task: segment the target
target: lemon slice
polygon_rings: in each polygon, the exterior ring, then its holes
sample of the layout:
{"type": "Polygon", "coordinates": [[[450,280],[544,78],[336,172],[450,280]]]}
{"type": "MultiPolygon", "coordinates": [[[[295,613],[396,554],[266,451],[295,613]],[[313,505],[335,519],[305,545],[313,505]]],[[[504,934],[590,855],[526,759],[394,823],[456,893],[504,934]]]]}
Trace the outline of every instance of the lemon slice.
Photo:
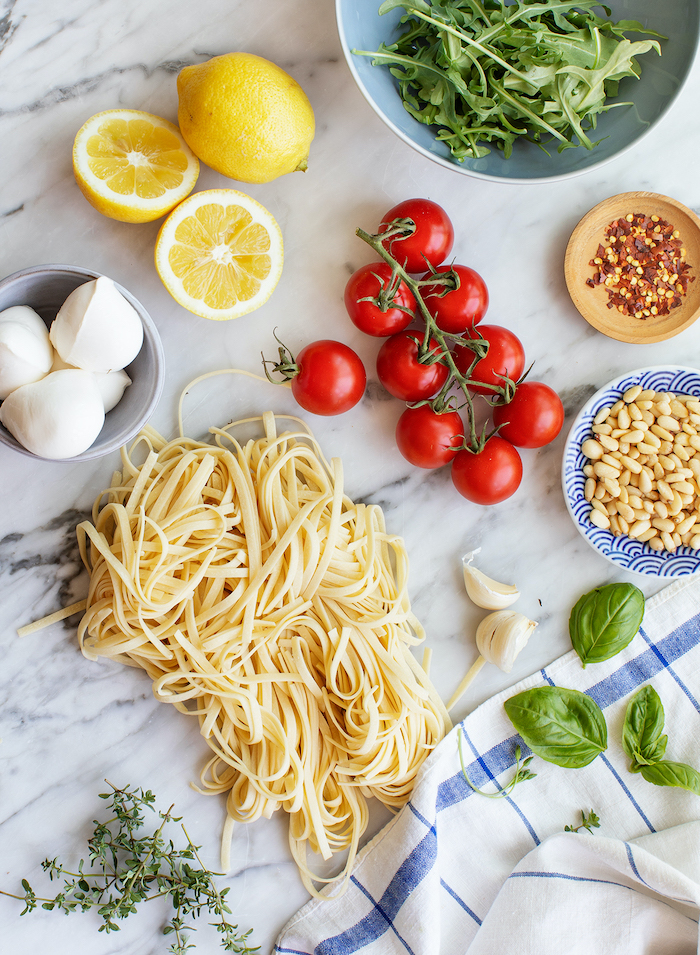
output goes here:
{"type": "Polygon", "coordinates": [[[155,264],[163,283],[177,302],[196,315],[215,320],[228,320],[253,311],[267,300],[278,282],[283,265],[283,243],[281,231],[274,218],[262,205],[237,190],[216,189],[197,193],[180,204],[163,223],[156,242],[155,264]]]}
{"type": "Polygon", "coordinates": [[[124,109],[115,109],[96,114],[83,125],[76,135],[73,150],[73,169],[77,184],[89,202],[103,215],[125,222],[145,222],[154,220],[168,213],[192,191],[199,173],[199,162],[185,142],[177,126],[165,119],[143,111],[124,109]]]}

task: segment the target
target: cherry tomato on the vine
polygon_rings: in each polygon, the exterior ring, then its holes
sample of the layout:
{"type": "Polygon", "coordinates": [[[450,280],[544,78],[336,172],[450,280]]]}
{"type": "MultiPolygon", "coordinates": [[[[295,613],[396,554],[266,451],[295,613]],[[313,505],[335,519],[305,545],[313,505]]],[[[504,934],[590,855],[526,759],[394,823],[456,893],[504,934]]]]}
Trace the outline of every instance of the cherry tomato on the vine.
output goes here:
{"type": "MultiPolygon", "coordinates": [[[[471,374],[470,380],[476,384],[470,384],[470,391],[485,395],[496,395],[495,391],[480,384],[503,386],[503,375],[515,382],[522,376],[525,364],[525,353],[522,344],[515,334],[506,328],[494,325],[480,325],[477,330],[465,336],[473,340],[483,337],[488,343],[488,351],[486,356],[478,361],[471,374]]],[[[454,362],[461,374],[466,375],[475,356],[471,349],[458,344],[453,351],[454,362]]]]}
{"type": "Polygon", "coordinates": [[[291,390],[298,404],[307,411],[319,415],[329,416],[342,413],[353,407],[363,396],[366,383],[366,373],[360,357],[345,344],[331,340],[320,340],[306,346],[298,353],[295,363],[298,367],[298,371],[291,380],[291,390]]]}
{"type": "MultiPolygon", "coordinates": [[[[441,330],[453,334],[461,334],[477,325],[482,319],[487,311],[489,299],[487,287],[480,275],[469,267],[457,264],[452,266],[442,265],[434,270],[439,274],[454,270],[459,280],[459,288],[445,292],[445,286],[428,284],[422,287],[421,294],[428,310],[441,330]]],[[[422,277],[422,281],[428,281],[433,273],[427,273],[422,277]]]]}
{"type": "Polygon", "coordinates": [[[415,298],[404,282],[400,282],[392,298],[393,304],[387,304],[385,311],[371,300],[387,294],[391,287],[392,269],[387,263],[382,261],[361,266],[350,278],[346,286],[344,294],[345,307],[353,324],[366,334],[377,337],[385,337],[401,331],[411,323],[416,305],[415,298]]]}
{"type": "Polygon", "coordinates": [[[436,266],[442,263],[451,252],[454,241],[454,231],[451,221],[444,210],[434,202],[427,199],[418,198],[405,200],[388,211],[383,217],[378,229],[379,234],[386,231],[388,225],[395,219],[411,219],[415,224],[415,230],[411,235],[390,237],[382,244],[408,273],[419,273],[425,271],[428,264],[436,266]]]}
{"type": "MultiPolygon", "coordinates": [[[[383,343],[377,355],[376,366],[378,377],[388,392],[398,399],[408,402],[414,402],[430,398],[437,393],[448,378],[448,368],[439,361],[429,363],[419,362],[419,347],[422,343],[423,335],[418,331],[406,330],[393,335],[383,343]]],[[[439,354],[441,350],[439,343],[431,337],[429,345],[431,353],[439,354]]]]}
{"type": "Polygon", "coordinates": [[[527,448],[539,448],[551,442],[560,432],[564,419],[564,410],[561,400],[555,391],[544,383],[533,381],[525,381],[517,386],[514,397],[509,404],[495,407],[493,411],[493,423],[500,426],[498,434],[518,447],[527,448]]]}
{"type": "Polygon", "coordinates": [[[454,486],[461,495],[471,502],[483,505],[489,505],[499,503],[514,494],[521,482],[523,470],[522,461],[515,447],[504,438],[494,435],[486,443],[482,451],[477,453],[464,449],[459,451],[452,464],[451,475],[454,486]]]}
{"type": "Polygon", "coordinates": [[[455,410],[438,414],[428,405],[407,408],[400,417],[396,429],[396,443],[401,454],[414,466],[425,468],[437,468],[448,463],[454,458],[463,442],[463,424],[460,416],[455,410]]]}

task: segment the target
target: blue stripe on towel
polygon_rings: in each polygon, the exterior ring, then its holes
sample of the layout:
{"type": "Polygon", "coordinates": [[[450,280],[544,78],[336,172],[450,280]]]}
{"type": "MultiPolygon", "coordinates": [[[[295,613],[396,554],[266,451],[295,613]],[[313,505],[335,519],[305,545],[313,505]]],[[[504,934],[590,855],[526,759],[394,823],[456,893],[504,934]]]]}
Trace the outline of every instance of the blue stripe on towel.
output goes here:
{"type": "Polygon", "coordinates": [[[600,753],[600,758],[614,777],[625,794],[635,809],[649,829],[651,833],[657,832],[648,818],[639,805],[629,789],[614,767],[604,753],[600,753]]]}
{"type": "Polygon", "coordinates": [[[457,903],[480,927],[482,921],[473,911],[441,877],[440,884],[442,887],[457,903]]]}
{"type": "MultiPolygon", "coordinates": [[[[484,755],[480,754],[468,734],[464,725],[465,724],[461,724],[461,730],[474,755],[476,756],[476,762],[483,770],[487,774],[488,778],[496,784],[499,790],[503,788],[497,782],[494,775],[485,759],[484,755]]],[[[510,805],[521,819],[536,845],[540,845],[540,840],[534,828],[531,823],[517,804],[508,795],[501,798],[510,805]]],[[[509,765],[515,765],[514,750],[512,756],[511,754],[509,765]]],[[[474,782],[470,771],[471,767],[467,767],[467,774],[474,782]]],[[[466,780],[464,780],[466,786],[470,789],[466,780]]]]}
{"type": "Polygon", "coordinates": [[[685,694],[699,713],[700,711],[700,705],[694,696],[675,671],[671,664],[678,656],[673,656],[673,661],[668,659],[669,654],[669,650],[673,651],[676,647],[678,641],[677,637],[679,632],[683,632],[685,636],[695,637],[695,643],[699,642],[696,636],[692,630],[689,634],[685,634],[685,627],[681,627],[679,631],[675,631],[667,640],[661,641],[658,646],[653,644],[643,629],[640,629],[640,634],[649,645],[651,652],[655,653],[663,665],[685,694]],[[673,638],[670,644],[667,642],[673,638]]]}
{"type": "Polygon", "coordinates": [[[422,840],[418,843],[399,867],[384,893],[378,901],[374,900],[364,886],[353,876],[350,881],[373,903],[373,909],[352,927],[337,935],[321,942],[315,949],[315,955],[350,955],[384,935],[388,929],[392,929],[409,953],[411,950],[394,927],[394,920],[402,906],[411,894],[433,868],[437,855],[437,836],[435,827],[431,827],[422,840]]]}
{"type": "Polygon", "coordinates": [[[542,871],[514,871],[508,878],[531,878],[558,879],[578,882],[593,883],[597,883],[607,885],[612,885],[632,891],[637,891],[634,887],[630,886],[610,880],[600,879],[589,877],[571,875],[566,873],[542,871]]]}

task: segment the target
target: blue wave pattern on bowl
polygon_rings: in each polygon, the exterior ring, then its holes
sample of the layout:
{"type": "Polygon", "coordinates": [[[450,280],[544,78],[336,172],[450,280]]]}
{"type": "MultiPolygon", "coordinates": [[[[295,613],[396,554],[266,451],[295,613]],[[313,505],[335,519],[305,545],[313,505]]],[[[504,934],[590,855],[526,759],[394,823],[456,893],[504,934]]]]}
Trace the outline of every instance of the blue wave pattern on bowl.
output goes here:
{"type": "Polygon", "coordinates": [[[700,571],[700,552],[681,545],[674,554],[665,551],[655,552],[646,544],[625,536],[616,537],[609,531],[597,527],[588,520],[591,506],[584,496],[585,475],[582,468],[589,462],[581,451],[582,442],[590,435],[594,418],[601,409],[614,404],[631,387],[641,384],[642,388],[700,397],[700,370],[687,367],[656,366],[630,372],[611,382],[595,394],[584,406],[574,422],[566,441],[562,469],[563,490],[568,509],[579,531],[599,553],[620,567],[641,574],[664,577],[686,576],[700,571]]]}

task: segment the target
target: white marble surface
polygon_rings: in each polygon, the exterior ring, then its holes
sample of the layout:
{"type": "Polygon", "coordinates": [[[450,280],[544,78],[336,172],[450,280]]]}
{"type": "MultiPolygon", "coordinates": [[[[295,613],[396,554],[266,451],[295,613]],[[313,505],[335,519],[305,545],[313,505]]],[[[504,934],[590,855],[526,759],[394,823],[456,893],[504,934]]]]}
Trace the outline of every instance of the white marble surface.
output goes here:
{"type": "MultiPolygon", "coordinates": [[[[470,606],[462,588],[460,555],[480,544],[480,567],[521,587],[520,609],[541,623],[509,677],[490,667],[456,713],[459,718],[490,694],[549,662],[567,648],[568,611],[581,593],[609,579],[634,579],[650,595],[662,584],[618,571],[583,542],[566,514],[559,477],[564,434],[542,452],[526,452],[524,481],[515,498],[490,510],[471,505],[454,493],[447,471],[428,473],[410,468],[393,446],[393,428],[401,408],[372,381],[377,342],[357,332],[345,315],[341,296],[349,272],[373,256],[353,234],[358,224],[371,230],[390,206],[407,197],[425,195],[445,205],[457,228],[455,256],[484,275],[492,297],[488,321],[507,325],[520,336],[538,377],[560,391],[570,417],[594,389],[625,370],[663,362],[695,363],[700,357],[700,324],[660,346],[631,346],[603,338],[582,320],[568,299],[561,267],[566,242],[576,222],[595,203],[618,192],[641,189],[665,193],[700,211],[698,67],[671,111],[634,152],[588,175],[549,185],[489,184],[440,168],[398,141],[365,104],[341,56],[331,0],[99,0],[5,0],[0,5],[0,275],[37,263],[68,262],[103,271],[131,290],[147,306],[162,335],[167,363],[166,389],[151,424],[168,435],[174,431],[176,399],[185,383],[198,374],[228,365],[259,371],[261,349],[274,354],[273,327],[294,350],[317,337],[338,337],[359,351],[370,373],[368,396],[344,417],[312,421],[327,455],[342,455],[349,494],[383,505],[389,527],[406,538],[411,564],[411,597],[434,650],[433,680],[446,698],[476,655],[472,634],[481,612],[470,606]],[[70,161],[72,137],[86,118],[101,110],[123,105],[176,119],[175,75],[181,66],[237,49],[264,55],[289,71],[303,85],[316,111],[317,131],[307,173],[244,189],[270,209],[283,229],[286,251],[284,274],[271,300],[258,311],[233,323],[211,323],[185,312],[164,291],[151,262],[158,223],[134,226],[102,218],[84,201],[73,180],[70,161]]],[[[75,546],[74,525],[109,478],[118,457],[81,465],[36,462],[0,446],[0,642],[0,888],[13,890],[23,875],[43,885],[39,864],[46,855],[75,859],[100,807],[103,779],[153,788],[165,806],[174,800],[210,865],[216,866],[224,804],[190,789],[206,750],[194,723],[154,701],[145,675],[115,665],[89,663],[77,651],[74,626],[65,624],[20,641],[16,628],[84,595],[86,586],[75,546]]],[[[282,817],[236,830],[230,883],[235,915],[268,953],[281,926],[307,898],[289,856],[282,817]]],[[[131,919],[119,935],[97,935],[97,918],[40,913],[20,919],[18,903],[0,896],[0,949],[25,955],[49,948],[56,955],[164,953],[157,911],[131,919]]],[[[243,380],[219,379],[201,386],[187,403],[187,430],[194,435],[243,413],[292,408],[287,391],[243,380]]],[[[235,185],[204,167],[196,189],[235,185]]],[[[219,952],[215,938],[200,931],[197,952],[219,952]]]]}

